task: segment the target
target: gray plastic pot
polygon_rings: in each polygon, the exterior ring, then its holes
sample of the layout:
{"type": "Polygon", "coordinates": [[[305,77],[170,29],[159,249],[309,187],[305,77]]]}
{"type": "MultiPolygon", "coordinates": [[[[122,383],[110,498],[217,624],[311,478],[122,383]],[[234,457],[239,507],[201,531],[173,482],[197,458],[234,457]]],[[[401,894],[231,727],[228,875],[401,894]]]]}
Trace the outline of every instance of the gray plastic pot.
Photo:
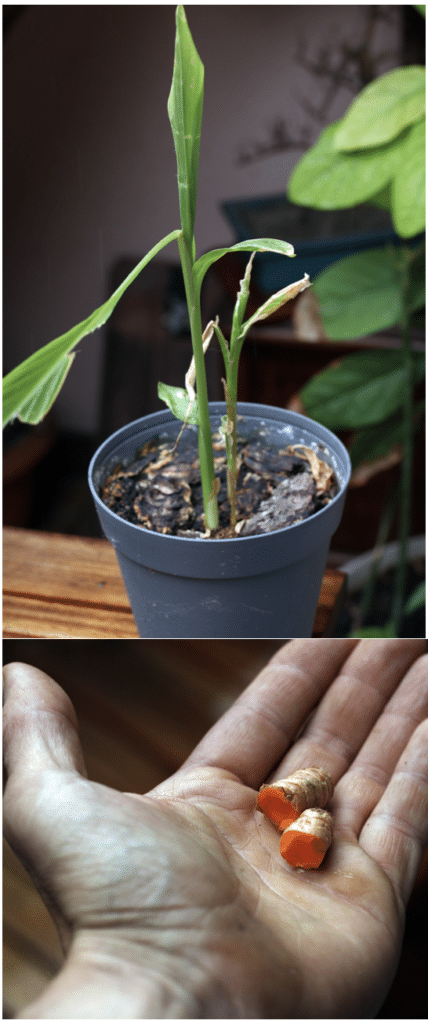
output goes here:
{"type": "MultiPolygon", "coordinates": [[[[160,534],[127,522],[107,508],[99,497],[99,490],[111,470],[121,461],[129,462],[144,443],[156,435],[174,441],[182,426],[167,409],[133,422],[109,437],[96,451],[89,468],[89,484],[104,534],[114,546],[140,638],[226,637],[243,638],[311,637],[330,540],[340,521],[351,470],[348,453],[337,437],[321,425],[301,415],[279,408],[249,403],[238,403],[239,433],[253,437],[262,430],[265,442],[281,447],[298,443],[310,446],[333,467],[341,488],[331,503],[304,521],[268,534],[222,540],[178,537],[160,534]]],[[[224,402],[210,403],[210,415],[214,431],[226,411],[224,402]]]]}

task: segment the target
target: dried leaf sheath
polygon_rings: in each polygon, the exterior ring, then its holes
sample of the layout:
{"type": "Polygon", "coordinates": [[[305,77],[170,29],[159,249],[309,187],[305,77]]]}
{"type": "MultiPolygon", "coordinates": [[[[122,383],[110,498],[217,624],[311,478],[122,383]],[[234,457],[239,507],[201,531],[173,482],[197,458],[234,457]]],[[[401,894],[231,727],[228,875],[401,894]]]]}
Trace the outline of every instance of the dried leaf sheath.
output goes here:
{"type": "Polygon", "coordinates": [[[312,767],[295,772],[287,778],[276,782],[270,785],[266,784],[262,786],[259,793],[257,806],[272,822],[279,831],[283,831],[290,824],[297,819],[302,812],[308,808],[313,807],[324,808],[332,797],[334,787],[330,775],[321,768],[312,767]]]}

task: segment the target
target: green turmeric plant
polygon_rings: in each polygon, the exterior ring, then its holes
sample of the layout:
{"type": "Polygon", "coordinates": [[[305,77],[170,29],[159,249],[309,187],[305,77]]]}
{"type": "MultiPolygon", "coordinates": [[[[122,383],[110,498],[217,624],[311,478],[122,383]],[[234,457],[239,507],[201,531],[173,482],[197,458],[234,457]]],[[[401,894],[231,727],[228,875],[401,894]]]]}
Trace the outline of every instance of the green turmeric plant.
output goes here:
{"type": "Polygon", "coordinates": [[[215,477],[204,353],[214,330],[218,338],[225,363],[225,392],[227,411],[222,427],[226,440],[228,469],[228,483],[232,525],[237,520],[234,507],[236,480],[236,412],[238,361],[245,335],[254,322],[269,315],[310,283],[307,277],[272,296],[254,315],[244,322],[244,317],[249,288],[252,260],[255,252],[271,251],[290,257],[294,256],[293,246],[287,242],[268,238],[248,240],[204,254],[197,259],[194,230],[203,99],[204,70],[189,30],[183,5],[176,7],[176,31],[173,79],[168,102],[168,111],[176,152],[179,204],[181,227],[173,231],[154,246],[107,301],[84,321],[33,354],[6,376],[3,383],[3,425],[15,418],[35,424],[45,416],[58,394],[73,361],[76,344],[106,322],[123,293],[146,265],[161,249],[173,241],[177,241],[186,292],[193,351],[192,365],[186,378],[186,388],[178,388],[159,383],[158,394],[178,419],[197,425],[205,524],[209,531],[218,527],[217,484],[215,477]],[[236,303],[229,345],[216,322],[202,332],[200,296],[203,279],[210,266],[228,251],[247,251],[252,253],[236,303]]]}

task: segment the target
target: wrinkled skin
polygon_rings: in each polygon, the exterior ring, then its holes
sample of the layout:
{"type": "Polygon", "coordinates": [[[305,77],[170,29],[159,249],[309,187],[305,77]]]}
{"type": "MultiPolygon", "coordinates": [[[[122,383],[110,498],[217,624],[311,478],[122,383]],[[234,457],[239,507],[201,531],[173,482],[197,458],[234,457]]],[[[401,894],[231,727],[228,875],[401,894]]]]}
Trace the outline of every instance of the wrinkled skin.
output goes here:
{"type": "Polygon", "coordinates": [[[428,661],[423,640],[296,640],[284,646],[203,740],[176,774],[146,795],[121,793],[87,780],[74,711],[64,691],[40,670],[16,662],[5,667],[4,750],[8,777],[4,800],[6,837],[31,874],[57,923],[66,954],[64,966],[42,996],[22,1013],[21,1018],[323,1018],[376,1016],[390,986],[399,958],[406,906],[428,838],[428,661]],[[316,871],[293,870],[280,858],[278,833],[255,808],[258,786],[312,764],[328,769],[334,780],[334,842],[322,866],[316,871]]]}

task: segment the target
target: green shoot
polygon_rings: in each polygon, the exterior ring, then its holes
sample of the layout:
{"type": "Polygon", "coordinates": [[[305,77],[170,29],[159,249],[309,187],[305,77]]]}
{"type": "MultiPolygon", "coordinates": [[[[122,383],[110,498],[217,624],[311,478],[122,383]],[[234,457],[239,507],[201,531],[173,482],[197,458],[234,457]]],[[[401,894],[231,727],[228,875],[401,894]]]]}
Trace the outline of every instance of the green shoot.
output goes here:
{"type": "Polygon", "coordinates": [[[215,477],[204,353],[214,329],[219,340],[225,364],[225,392],[227,412],[222,425],[227,447],[228,485],[232,526],[236,524],[236,410],[239,355],[247,332],[256,321],[267,316],[310,284],[308,277],[272,296],[247,322],[243,322],[249,292],[251,269],[255,252],[272,252],[294,257],[294,247],[288,242],[266,238],[248,240],[204,254],[197,259],[194,233],[204,81],[204,69],[193,42],[183,5],[176,7],[176,31],[174,68],[168,108],[176,155],[181,228],[174,231],[154,246],[106,303],[68,332],[41,348],[8,374],[3,380],[3,425],[16,418],[29,423],[37,423],[45,416],[59,392],[74,359],[73,349],[83,338],[106,322],[127,287],[160,249],[173,241],[177,241],[184,280],[191,332],[193,356],[183,389],[159,383],[158,394],[178,419],[197,426],[205,522],[207,530],[212,531],[218,527],[217,497],[219,482],[215,477]],[[216,323],[209,326],[208,334],[202,331],[200,300],[201,285],[209,266],[228,252],[252,252],[237,298],[229,345],[216,323]]]}

